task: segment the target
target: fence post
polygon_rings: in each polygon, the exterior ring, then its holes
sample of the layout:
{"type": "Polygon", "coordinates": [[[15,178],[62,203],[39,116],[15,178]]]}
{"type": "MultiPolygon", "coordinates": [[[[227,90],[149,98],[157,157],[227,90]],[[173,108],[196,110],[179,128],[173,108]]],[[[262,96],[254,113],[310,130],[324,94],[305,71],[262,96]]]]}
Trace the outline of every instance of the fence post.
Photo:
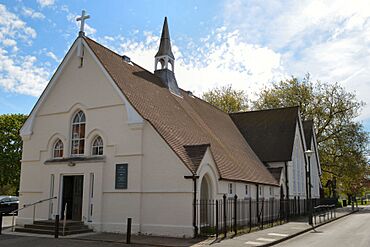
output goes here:
{"type": "Polygon", "coordinates": [[[250,198],[249,201],[249,232],[251,232],[252,226],[252,198],[250,198]]]}
{"type": "Polygon", "coordinates": [[[262,214],[261,221],[261,225],[262,225],[261,229],[263,230],[264,216],[264,201],[266,200],[262,199],[261,216],[262,214]]]}
{"type": "Polygon", "coordinates": [[[130,244],[131,242],[131,230],[132,218],[127,218],[127,229],[126,240],[126,244],[130,244]]]}
{"type": "Polygon", "coordinates": [[[271,226],[273,226],[274,220],[274,198],[272,198],[271,203],[271,226]]]}
{"type": "Polygon", "coordinates": [[[59,215],[55,215],[55,225],[54,234],[54,238],[58,238],[59,236],[59,215]]]}
{"type": "Polygon", "coordinates": [[[224,226],[224,238],[226,238],[227,234],[227,209],[226,198],[226,194],[224,194],[223,197],[223,212],[224,216],[223,214],[224,226]]]}
{"type": "Polygon", "coordinates": [[[2,226],[3,218],[3,214],[0,210],[0,236],[2,233],[2,226]]]}
{"type": "Polygon", "coordinates": [[[235,193],[234,200],[234,232],[236,236],[237,233],[237,199],[238,197],[235,193]]]}
{"type": "Polygon", "coordinates": [[[216,199],[216,239],[218,238],[219,232],[219,210],[218,199],[216,199]]]}

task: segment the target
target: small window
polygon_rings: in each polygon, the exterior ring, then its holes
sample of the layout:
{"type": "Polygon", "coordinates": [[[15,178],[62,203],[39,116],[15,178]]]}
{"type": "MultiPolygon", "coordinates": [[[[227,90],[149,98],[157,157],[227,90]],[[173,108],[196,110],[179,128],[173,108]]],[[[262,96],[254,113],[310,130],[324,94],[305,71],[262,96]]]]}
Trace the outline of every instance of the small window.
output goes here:
{"type": "Polygon", "coordinates": [[[229,194],[233,194],[233,184],[231,183],[229,183],[229,194]]]}
{"type": "Polygon", "coordinates": [[[273,196],[273,188],[271,187],[269,187],[270,196],[273,196]]]}
{"type": "Polygon", "coordinates": [[[128,164],[116,164],[115,184],[115,189],[127,189],[128,179],[128,164]]]}
{"type": "Polygon", "coordinates": [[[248,185],[245,185],[245,195],[248,195],[248,185]]]}
{"type": "Polygon", "coordinates": [[[262,186],[259,186],[259,196],[262,196],[262,186]]]}
{"type": "Polygon", "coordinates": [[[53,152],[53,158],[62,158],[63,156],[63,149],[64,151],[63,143],[59,138],[54,145],[53,152]]]}
{"type": "Polygon", "coordinates": [[[99,155],[103,155],[103,141],[101,137],[99,136],[95,138],[92,144],[92,155],[96,155],[95,156],[99,155]]]}

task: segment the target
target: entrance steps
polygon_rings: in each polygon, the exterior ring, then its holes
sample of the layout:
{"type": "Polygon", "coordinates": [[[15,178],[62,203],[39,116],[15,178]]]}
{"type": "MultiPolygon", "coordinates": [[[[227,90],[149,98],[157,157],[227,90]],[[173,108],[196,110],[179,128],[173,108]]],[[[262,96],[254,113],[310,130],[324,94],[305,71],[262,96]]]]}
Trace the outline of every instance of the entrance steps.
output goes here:
{"type": "MultiPolygon", "coordinates": [[[[17,232],[23,232],[28,233],[41,234],[54,235],[55,231],[55,222],[52,220],[47,220],[43,221],[36,221],[32,224],[27,224],[23,226],[25,227],[16,227],[15,230],[17,232]]],[[[86,233],[91,232],[94,230],[87,228],[89,227],[82,222],[76,221],[66,221],[65,229],[64,232],[64,236],[75,234],[86,233]]],[[[63,237],[63,223],[62,220],[59,224],[59,235],[63,237]]]]}

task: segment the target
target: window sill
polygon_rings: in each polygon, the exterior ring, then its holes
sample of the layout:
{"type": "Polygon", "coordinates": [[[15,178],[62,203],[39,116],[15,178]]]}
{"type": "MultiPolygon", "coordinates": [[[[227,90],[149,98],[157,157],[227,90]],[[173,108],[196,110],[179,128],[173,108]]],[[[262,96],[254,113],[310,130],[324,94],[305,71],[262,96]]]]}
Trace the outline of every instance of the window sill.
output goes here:
{"type": "Polygon", "coordinates": [[[104,155],[102,156],[76,156],[64,158],[56,158],[50,159],[45,161],[44,164],[65,163],[82,163],[101,162],[105,162],[106,159],[104,155]]]}

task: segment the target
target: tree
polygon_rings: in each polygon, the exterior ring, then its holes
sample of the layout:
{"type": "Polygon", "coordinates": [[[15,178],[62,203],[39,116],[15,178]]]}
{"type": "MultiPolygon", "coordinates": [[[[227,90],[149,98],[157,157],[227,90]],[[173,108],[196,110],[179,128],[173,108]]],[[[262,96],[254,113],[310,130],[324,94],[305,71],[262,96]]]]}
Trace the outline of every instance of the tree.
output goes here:
{"type": "Polygon", "coordinates": [[[361,124],[354,120],[359,115],[364,103],[358,101],[353,93],[348,92],[341,86],[337,83],[332,84],[319,82],[313,83],[308,73],[301,81],[295,77],[273,84],[272,88],[266,88],[260,93],[258,98],[253,104],[254,109],[264,109],[294,106],[299,105],[303,120],[309,119],[313,119],[317,133],[317,139],[323,174],[322,181],[324,185],[329,181],[335,180],[345,194],[358,193],[361,186],[369,173],[368,169],[369,163],[366,156],[366,151],[369,140],[369,136],[361,124]]]}
{"type": "Polygon", "coordinates": [[[203,93],[202,99],[213,105],[217,107],[221,110],[228,113],[243,111],[248,110],[247,97],[243,90],[238,90],[232,89],[231,85],[221,87],[212,89],[207,92],[203,93]]]}
{"type": "Polygon", "coordinates": [[[18,114],[11,114],[7,115],[0,115],[0,194],[14,194],[18,192],[20,176],[20,163],[22,152],[22,140],[19,134],[19,131],[24,122],[26,121],[27,117],[26,115],[18,114]]]}

